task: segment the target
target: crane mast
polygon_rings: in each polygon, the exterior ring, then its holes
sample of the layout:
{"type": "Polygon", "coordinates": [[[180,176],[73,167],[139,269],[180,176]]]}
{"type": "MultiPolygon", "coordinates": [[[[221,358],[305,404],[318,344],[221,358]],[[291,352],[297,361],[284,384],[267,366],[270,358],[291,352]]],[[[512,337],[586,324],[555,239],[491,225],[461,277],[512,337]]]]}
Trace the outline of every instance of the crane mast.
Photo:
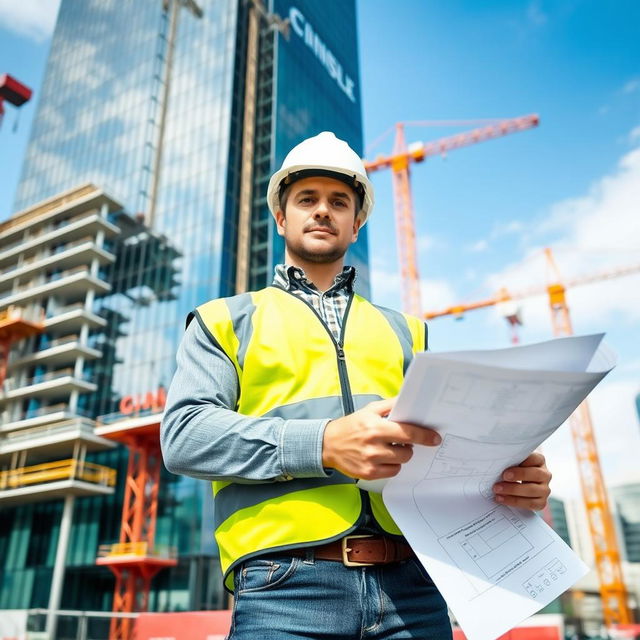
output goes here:
{"type": "MultiPolygon", "coordinates": [[[[587,515],[594,552],[594,557],[599,578],[604,620],[607,625],[631,623],[631,617],[627,604],[627,594],[624,582],[613,520],[609,506],[595,439],[595,435],[588,402],[585,400],[569,418],[576,455],[583,499],[587,515]]],[[[548,286],[548,292],[553,332],[556,337],[574,335],[570,314],[565,294],[566,290],[560,279],[559,273],[550,248],[545,248],[545,254],[548,264],[555,276],[555,283],[548,286]]]]}
{"type": "Polygon", "coordinates": [[[410,171],[408,151],[404,133],[404,126],[401,122],[396,127],[396,135],[392,162],[393,176],[394,204],[396,215],[396,236],[402,283],[403,297],[403,309],[408,313],[418,316],[422,313],[419,273],[418,275],[414,216],[410,184],[410,171]]]}

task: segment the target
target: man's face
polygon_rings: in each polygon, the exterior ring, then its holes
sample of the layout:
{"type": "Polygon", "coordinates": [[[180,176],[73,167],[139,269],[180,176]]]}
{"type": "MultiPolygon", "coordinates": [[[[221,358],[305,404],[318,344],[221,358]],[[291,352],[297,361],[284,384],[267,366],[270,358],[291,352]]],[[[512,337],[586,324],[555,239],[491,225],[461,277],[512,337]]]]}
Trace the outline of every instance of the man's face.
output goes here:
{"type": "Polygon", "coordinates": [[[357,200],[355,192],[341,181],[326,177],[310,177],[299,180],[291,186],[285,206],[286,214],[281,209],[276,212],[277,229],[280,236],[284,236],[288,253],[309,262],[320,263],[332,263],[342,258],[351,244],[357,240],[361,219],[355,219],[357,200]]]}

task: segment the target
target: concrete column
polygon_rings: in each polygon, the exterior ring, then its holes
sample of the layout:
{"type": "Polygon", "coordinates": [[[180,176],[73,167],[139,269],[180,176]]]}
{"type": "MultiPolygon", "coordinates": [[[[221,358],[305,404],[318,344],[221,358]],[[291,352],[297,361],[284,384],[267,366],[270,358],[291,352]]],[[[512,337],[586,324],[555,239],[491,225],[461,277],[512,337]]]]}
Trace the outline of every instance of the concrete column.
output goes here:
{"type": "Polygon", "coordinates": [[[89,289],[91,290],[88,290],[85,299],[85,310],[88,311],[92,311],[93,309],[93,305],[95,297],[95,293],[93,289],[89,289]]]}
{"type": "Polygon", "coordinates": [[[86,346],[88,341],[89,335],[89,327],[87,323],[83,323],[80,330],[79,337],[79,342],[84,346],[86,346]]]}
{"type": "Polygon", "coordinates": [[[84,362],[84,358],[83,356],[79,356],[78,358],[77,356],[74,366],[74,376],[78,378],[82,379],[83,374],[84,362]]]}
{"type": "Polygon", "coordinates": [[[68,409],[71,413],[75,413],[77,412],[77,408],[78,398],[79,395],[77,390],[73,390],[75,391],[72,391],[69,398],[68,409]]]}
{"type": "Polygon", "coordinates": [[[48,608],[46,627],[47,639],[52,640],[55,638],[57,622],[57,612],[60,607],[66,560],[70,536],[75,497],[69,494],[65,499],[59,534],[48,608]]]}
{"type": "Polygon", "coordinates": [[[86,459],[86,444],[79,444],[77,454],[74,450],[74,457],[77,461],[77,465],[78,473],[81,480],[84,473],[84,467],[86,459]]]}

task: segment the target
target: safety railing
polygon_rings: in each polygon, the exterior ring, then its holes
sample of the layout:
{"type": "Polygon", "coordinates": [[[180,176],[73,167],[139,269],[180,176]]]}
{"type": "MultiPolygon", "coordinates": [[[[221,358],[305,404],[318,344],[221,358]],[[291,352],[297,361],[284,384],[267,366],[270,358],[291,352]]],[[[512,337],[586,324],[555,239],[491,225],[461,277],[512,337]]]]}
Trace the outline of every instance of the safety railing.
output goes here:
{"type": "Polygon", "coordinates": [[[53,273],[49,276],[48,282],[53,282],[66,277],[74,275],[77,273],[84,272],[89,276],[89,269],[87,265],[78,265],[78,266],[68,269],[59,272],[53,273]]]}
{"type": "Polygon", "coordinates": [[[34,409],[30,409],[22,412],[12,421],[21,421],[40,417],[67,410],[69,406],[68,402],[61,402],[53,405],[48,405],[34,409]]]}
{"type": "Polygon", "coordinates": [[[100,545],[98,551],[98,557],[125,556],[135,556],[140,557],[149,556],[172,559],[177,557],[177,548],[164,545],[151,547],[148,542],[144,541],[139,542],[117,543],[100,545]]]}
{"type": "Polygon", "coordinates": [[[27,267],[36,262],[42,259],[43,256],[35,256],[23,260],[22,262],[16,262],[6,267],[0,269],[0,277],[23,268],[27,267]]]}
{"type": "Polygon", "coordinates": [[[0,471],[0,490],[13,489],[58,481],[75,479],[103,486],[115,486],[116,478],[116,471],[107,467],[93,463],[80,461],[76,459],[68,459],[9,470],[0,471]]]}
{"type": "Polygon", "coordinates": [[[47,318],[50,318],[80,309],[85,309],[85,302],[81,301],[67,305],[58,307],[54,306],[50,309],[47,314],[47,318]]]}
{"type": "Polygon", "coordinates": [[[91,235],[87,235],[83,237],[63,244],[58,245],[53,251],[55,255],[59,254],[81,245],[89,243],[95,243],[96,241],[95,237],[91,235]]]}
{"type": "MultiPolygon", "coordinates": [[[[52,240],[61,235],[60,231],[77,224],[77,226],[74,230],[82,226],[82,222],[90,222],[96,218],[101,219],[97,210],[91,210],[79,214],[72,218],[68,218],[58,223],[52,223],[32,229],[27,237],[22,236],[10,242],[3,243],[3,253],[7,254],[15,249],[21,248],[31,250],[36,246],[52,240]]],[[[6,221],[3,226],[7,225],[6,221]]]]}
{"type": "MultiPolygon", "coordinates": [[[[81,416],[70,418],[53,425],[37,426],[13,431],[6,433],[2,442],[7,445],[17,445],[22,442],[28,442],[38,438],[66,435],[71,431],[75,433],[79,430],[82,434],[92,435],[94,432],[94,425],[93,421],[81,416]]],[[[58,405],[43,408],[49,410],[48,413],[65,410],[67,406],[64,402],[58,405]]],[[[45,415],[44,412],[39,415],[45,415]]]]}
{"type": "Polygon", "coordinates": [[[44,274],[39,274],[29,282],[15,289],[4,291],[0,293],[0,300],[9,297],[27,292],[37,287],[49,285],[67,277],[83,272],[89,277],[90,273],[88,266],[84,265],[80,265],[73,268],[58,272],[52,273],[48,277],[44,274]]]}
{"type": "Polygon", "coordinates": [[[67,334],[69,335],[62,336],[58,338],[52,339],[44,338],[40,340],[39,347],[40,351],[51,348],[64,345],[69,343],[78,342],[80,338],[79,334],[67,334]]]}
{"type": "Polygon", "coordinates": [[[35,255],[25,258],[20,262],[16,262],[6,267],[0,269],[0,277],[15,271],[20,271],[45,260],[53,255],[58,255],[84,244],[95,243],[95,237],[91,235],[86,235],[84,237],[58,245],[53,248],[46,248],[42,250],[35,255]]]}
{"type": "Polygon", "coordinates": [[[21,382],[18,379],[10,378],[5,379],[5,386],[6,390],[13,390],[19,388],[27,388],[39,384],[52,381],[63,378],[70,377],[76,380],[90,382],[92,378],[91,374],[87,372],[76,374],[73,367],[67,367],[62,369],[46,372],[27,379],[21,382]]]}

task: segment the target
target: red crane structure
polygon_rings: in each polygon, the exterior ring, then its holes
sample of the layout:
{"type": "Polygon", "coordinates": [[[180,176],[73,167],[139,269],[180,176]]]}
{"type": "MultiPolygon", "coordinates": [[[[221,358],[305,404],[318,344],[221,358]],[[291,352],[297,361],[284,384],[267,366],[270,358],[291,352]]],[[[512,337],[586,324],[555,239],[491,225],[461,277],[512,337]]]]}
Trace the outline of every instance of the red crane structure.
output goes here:
{"type": "Polygon", "coordinates": [[[0,75],[0,127],[4,113],[4,100],[18,107],[29,101],[32,95],[32,90],[7,73],[0,75]]]}
{"type": "MultiPolygon", "coordinates": [[[[619,550],[596,445],[594,429],[588,404],[585,400],[569,418],[578,466],[584,504],[588,519],[596,566],[599,578],[604,620],[607,626],[632,623],[627,601],[627,594],[621,567],[619,550]]],[[[565,280],[561,279],[551,248],[546,248],[544,253],[554,281],[544,286],[538,286],[512,293],[503,288],[496,296],[473,302],[456,304],[445,309],[423,313],[426,320],[449,315],[461,317],[465,312],[546,293],[548,297],[554,336],[574,335],[568,306],[565,295],[567,288],[615,278],[640,272],[640,264],[634,264],[565,280]]]]}
{"type": "Polygon", "coordinates": [[[436,125],[467,124],[474,121],[400,122],[395,125],[396,136],[392,155],[380,156],[371,161],[365,160],[365,167],[368,173],[389,168],[393,171],[394,200],[398,254],[400,262],[403,293],[403,308],[407,312],[420,317],[423,310],[420,297],[420,285],[417,260],[415,224],[410,184],[410,163],[421,162],[431,156],[445,154],[449,151],[531,128],[539,125],[539,117],[535,114],[514,118],[494,121],[490,124],[454,135],[429,142],[418,142],[407,146],[404,129],[408,125],[436,125]]]}
{"type": "Polygon", "coordinates": [[[10,306],[0,311],[0,390],[2,389],[6,376],[10,351],[13,344],[19,341],[38,334],[43,331],[43,315],[37,317],[18,307],[10,306]]]}
{"type": "Polygon", "coordinates": [[[150,415],[98,426],[96,433],[128,446],[129,454],[119,543],[101,546],[96,564],[108,567],[116,577],[112,610],[116,615],[111,619],[109,640],[131,640],[134,636],[134,620],[126,614],[147,611],[152,578],[162,569],[177,564],[176,550],[171,548],[160,548],[155,545],[158,499],[162,460],[160,451],[159,430],[164,400],[164,393],[159,397],[155,396],[149,399],[147,410],[153,411],[150,415]]]}

